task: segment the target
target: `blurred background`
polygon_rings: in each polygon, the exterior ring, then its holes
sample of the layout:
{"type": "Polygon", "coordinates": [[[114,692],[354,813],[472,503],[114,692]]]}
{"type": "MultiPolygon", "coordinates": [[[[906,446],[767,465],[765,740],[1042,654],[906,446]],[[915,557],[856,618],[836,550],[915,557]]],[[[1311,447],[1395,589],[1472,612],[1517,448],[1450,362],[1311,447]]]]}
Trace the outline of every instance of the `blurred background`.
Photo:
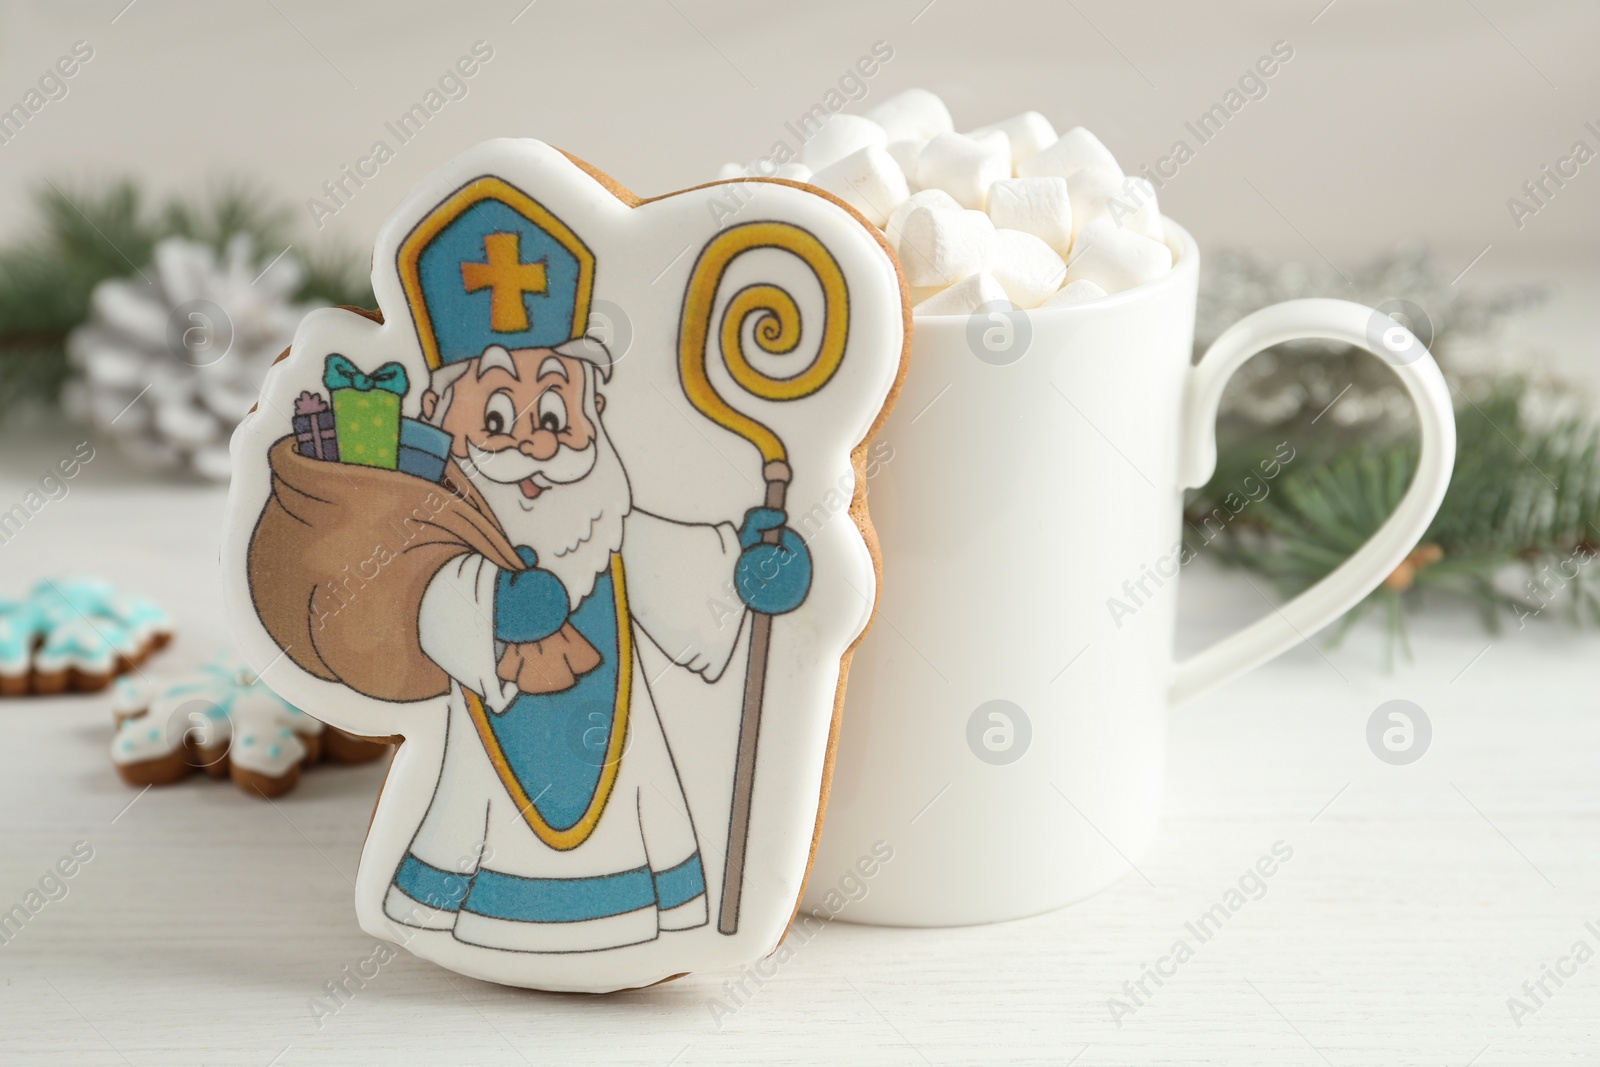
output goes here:
{"type": "Polygon", "coordinates": [[[1600,10],[1580,2],[1305,0],[1160,4],[825,0],[803,4],[740,4],[728,0],[614,4],[540,0],[445,6],[401,0],[378,7],[276,0],[234,4],[109,0],[0,6],[0,99],[9,104],[78,39],[96,50],[64,100],[51,102],[13,142],[0,146],[0,236],[18,236],[33,222],[26,195],[40,182],[136,175],[154,192],[194,195],[215,175],[246,175],[305,212],[304,203],[360,156],[478,40],[493,48],[493,58],[349,204],[304,240],[364,243],[410,185],[462,148],[493,136],[535,136],[582,156],[646,196],[708,180],[720,162],[755,157],[880,39],[894,49],[857,111],[911,85],[940,93],[962,129],[1036,109],[1062,128],[1082,124],[1095,131],[1130,172],[1155,160],[1277,40],[1291,44],[1295,56],[1161,194],[1163,208],[1208,247],[1234,243],[1299,256],[1310,242],[1331,256],[1363,256],[1410,237],[1432,244],[1458,270],[1490,242],[1497,248],[1483,263],[1592,254],[1600,215],[1600,181],[1586,171],[1519,230],[1504,203],[1572,146],[1600,116],[1600,72],[1592,61],[1600,10]]]}

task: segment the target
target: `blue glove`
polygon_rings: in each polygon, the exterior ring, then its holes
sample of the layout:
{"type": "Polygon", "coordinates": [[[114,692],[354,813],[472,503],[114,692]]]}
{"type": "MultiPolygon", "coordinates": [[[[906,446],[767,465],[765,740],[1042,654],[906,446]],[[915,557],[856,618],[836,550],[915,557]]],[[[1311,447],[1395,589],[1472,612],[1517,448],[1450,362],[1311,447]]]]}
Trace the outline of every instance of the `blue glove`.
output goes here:
{"type": "Polygon", "coordinates": [[[537,553],[529,547],[519,546],[515,549],[519,557],[531,569],[517,572],[503,570],[497,575],[494,608],[494,629],[497,640],[518,643],[543,640],[558,631],[567,620],[569,605],[567,592],[561,581],[548,571],[537,569],[537,553]]]}
{"type": "Polygon", "coordinates": [[[786,516],[783,510],[761,507],[748,510],[739,531],[739,540],[743,549],[735,569],[734,584],[740,598],[750,609],[771,615],[787,613],[799,607],[806,598],[812,580],[812,560],[808,547],[795,531],[784,526],[786,516]],[[782,528],[780,544],[766,544],[760,539],[766,531],[782,528]]]}

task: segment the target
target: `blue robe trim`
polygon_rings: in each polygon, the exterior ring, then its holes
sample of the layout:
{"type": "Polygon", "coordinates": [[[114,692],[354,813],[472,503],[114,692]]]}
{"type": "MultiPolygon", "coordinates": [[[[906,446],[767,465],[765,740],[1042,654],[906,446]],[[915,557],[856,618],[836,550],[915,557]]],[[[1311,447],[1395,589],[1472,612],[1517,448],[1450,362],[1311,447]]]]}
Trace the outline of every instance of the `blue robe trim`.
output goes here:
{"type": "Polygon", "coordinates": [[[574,922],[604,918],[655,906],[655,894],[650,870],[646,865],[616,874],[577,878],[529,878],[481,869],[462,907],[467,912],[495,919],[525,922],[574,922]]]}
{"type": "Polygon", "coordinates": [[[668,910],[682,905],[705,893],[704,874],[699,854],[695,853],[678,865],[665,871],[655,872],[654,878],[658,907],[662,910],[668,910]]]}
{"type": "Polygon", "coordinates": [[[408,896],[440,911],[464,911],[489,918],[525,922],[576,922],[605,918],[650,907],[666,910],[683,905],[705,893],[704,873],[698,853],[666,871],[652,871],[647,865],[610,875],[573,878],[529,878],[481,868],[474,876],[438,869],[408,853],[396,873],[395,884],[408,896]]]}
{"type": "Polygon", "coordinates": [[[452,912],[458,911],[471,886],[472,876],[435,867],[408,853],[401,863],[395,875],[394,884],[410,897],[434,909],[452,912]]]}
{"type": "Polygon", "coordinates": [[[395,875],[395,883],[405,895],[442,912],[465,912],[522,923],[580,923],[591,918],[608,918],[647,907],[670,910],[706,893],[706,873],[697,853],[665,871],[641,867],[619,873],[585,878],[528,878],[486,869],[470,875],[443,870],[407,852],[395,875]]]}
{"type": "Polygon", "coordinates": [[[617,709],[620,658],[615,591],[610,569],[598,575],[594,588],[568,620],[600,654],[602,663],[564,691],[545,694],[519,693],[504,713],[488,715],[488,722],[510,768],[544,822],[557,832],[569,829],[582,819],[599,785],[617,709]]]}

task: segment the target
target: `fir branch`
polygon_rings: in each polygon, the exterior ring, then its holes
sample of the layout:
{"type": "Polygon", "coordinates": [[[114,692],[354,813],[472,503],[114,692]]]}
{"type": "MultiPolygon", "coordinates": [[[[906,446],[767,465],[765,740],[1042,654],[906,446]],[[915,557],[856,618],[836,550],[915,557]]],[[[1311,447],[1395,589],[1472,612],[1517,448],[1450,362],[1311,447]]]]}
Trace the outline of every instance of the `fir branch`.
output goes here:
{"type": "MultiPolygon", "coordinates": [[[[1518,624],[1551,608],[1575,622],[1600,621],[1600,601],[1586,567],[1600,548],[1600,424],[1578,416],[1538,425],[1526,418],[1527,389],[1518,379],[1501,379],[1475,395],[1465,390],[1456,409],[1458,449],[1452,482],[1418,549],[1341,625],[1340,634],[1373,609],[1383,611],[1393,647],[1404,644],[1404,606],[1434,594],[1472,605],[1492,630],[1514,617],[1518,624]]],[[[1297,593],[1326,575],[1363,544],[1394,509],[1408,487],[1416,467],[1416,445],[1398,430],[1375,442],[1351,441],[1347,430],[1289,431],[1280,426],[1275,433],[1304,434],[1295,457],[1262,497],[1221,529],[1214,548],[1227,562],[1261,572],[1287,594],[1297,593]]],[[[1271,449],[1260,427],[1223,433],[1217,474],[1185,506],[1191,532],[1215,511],[1271,449]]]]}

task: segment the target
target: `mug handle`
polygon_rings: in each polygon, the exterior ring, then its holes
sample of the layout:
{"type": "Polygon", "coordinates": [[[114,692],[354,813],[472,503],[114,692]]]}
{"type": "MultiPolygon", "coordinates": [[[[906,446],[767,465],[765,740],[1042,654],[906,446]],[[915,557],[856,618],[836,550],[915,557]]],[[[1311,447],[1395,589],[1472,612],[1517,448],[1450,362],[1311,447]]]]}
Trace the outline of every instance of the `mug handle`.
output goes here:
{"type": "Polygon", "coordinates": [[[1352,302],[1329,299],[1300,299],[1277,304],[1246,316],[1220,336],[1193,369],[1185,395],[1179,471],[1179,490],[1204,486],[1216,467],[1216,418],[1226,382],[1245,361],[1266,348],[1297,339],[1329,339],[1367,350],[1390,364],[1416,405],[1421,433],[1420,455],[1412,483],[1394,512],[1361,548],[1337,568],[1277,610],[1176,666],[1170,698],[1174,706],[1232,679],[1299,644],[1356,605],[1403,561],[1425,532],[1443,498],[1450,479],[1456,447],[1455,423],[1448,388],[1433,358],[1409,330],[1381,312],[1352,302]]]}

